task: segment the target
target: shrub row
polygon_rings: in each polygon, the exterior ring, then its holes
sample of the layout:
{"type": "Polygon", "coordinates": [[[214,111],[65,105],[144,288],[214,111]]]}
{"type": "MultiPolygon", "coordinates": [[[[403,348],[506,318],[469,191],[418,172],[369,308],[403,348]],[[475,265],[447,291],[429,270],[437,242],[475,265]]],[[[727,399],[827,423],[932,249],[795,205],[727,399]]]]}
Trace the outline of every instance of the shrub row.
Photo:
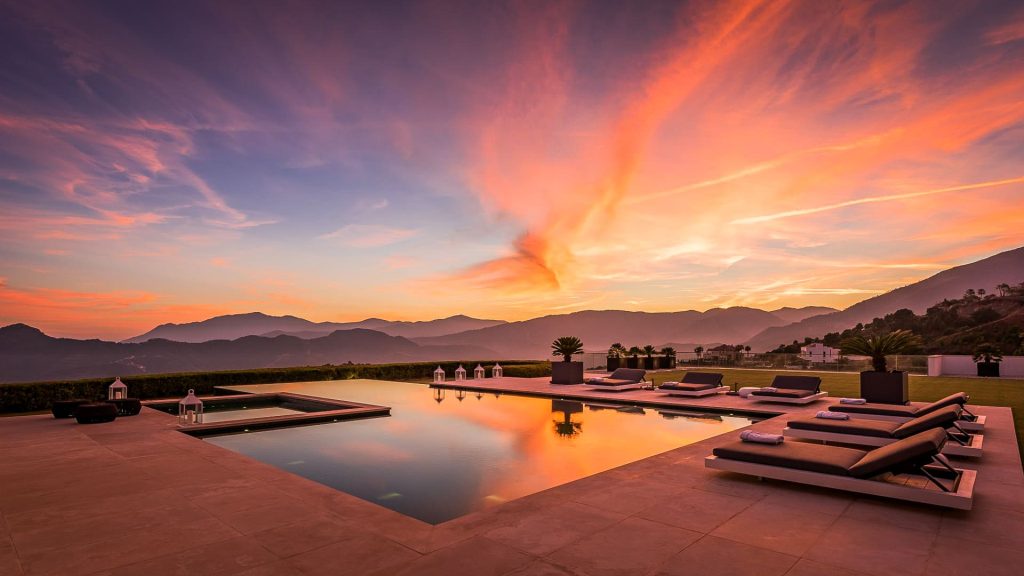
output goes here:
{"type": "MultiPolygon", "coordinates": [[[[122,377],[122,381],[128,386],[129,396],[142,399],[183,397],[190,388],[200,395],[213,395],[215,387],[220,386],[335,380],[362,378],[388,380],[409,380],[430,379],[439,363],[418,363],[361,365],[353,364],[300,367],[142,375],[122,377]]],[[[49,409],[53,401],[78,398],[95,399],[105,398],[113,377],[74,380],[0,384],[0,413],[32,412],[49,409]]],[[[542,377],[551,373],[550,362],[518,362],[503,366],[505,376],[526,377],[542,377]]],[[[494,362],[463,361],[462,364],[472,377],[472,371],[478,363],[488,367],[488,375],[494,362]]],[[[460,362],[441,362],[440,364],[451,380],[460,362]]]]}

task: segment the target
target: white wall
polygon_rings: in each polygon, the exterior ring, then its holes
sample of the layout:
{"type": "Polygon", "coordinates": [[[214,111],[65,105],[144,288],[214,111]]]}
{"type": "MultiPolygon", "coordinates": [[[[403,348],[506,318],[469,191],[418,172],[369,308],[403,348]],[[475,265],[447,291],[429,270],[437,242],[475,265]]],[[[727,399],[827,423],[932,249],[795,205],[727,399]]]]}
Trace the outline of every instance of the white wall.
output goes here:
{"type": "MultiPolygon", "coordinates": [[[[977,376],[977,369],[971,355],[931,355],[928,359],[928,376],[977,376]]],[[[1024,356],[1004,356],[1000,366],[1000,377],[1007,377],[1024,378],[1024,356]]]]}

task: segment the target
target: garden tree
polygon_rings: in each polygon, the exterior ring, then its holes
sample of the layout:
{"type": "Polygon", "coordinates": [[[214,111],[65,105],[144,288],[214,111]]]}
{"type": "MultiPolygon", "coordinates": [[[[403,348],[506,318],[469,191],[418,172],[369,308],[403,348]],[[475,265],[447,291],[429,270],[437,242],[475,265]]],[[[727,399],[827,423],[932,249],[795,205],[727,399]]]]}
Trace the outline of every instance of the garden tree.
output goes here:
{"type": "Polygon", "coordinates": [[[1002,361],[1002,354],[1000,349],[989,343],[981,343],[976,349],[973,354],[973,361],[977,363],[980,362],[990,363],[995,362],[997,363],[1002,361]]]}
{"type": "Polygon", "coordinates": [[[643,350],[639,347],[637,346],[633,346],[629,348],[628,352],[629,356],[634,357],[638,357],[642,351],[643,350]]]}
{"type": "Polygon", "coordinates": [[[642,351],[646,357],[651,358],[658,350],[652,345],[648,344],[643,347],[642,351]]]}
{"type": "Polygon", "coordinates": [[[615,343],[611,345],[608,351],[608,357],[614,357],[621,358],[626,356],[627,352],[626,348],[620,343],[615,343]]]}
{"type": "Polygon", "coordinates": [[[677,354],[673,347],[664,347],[660,350],[660,354],[667,357],[673,357],[677,354]]]}
{"type": "Polygon", "coordinates": [[[987,292],[986,291],[984,288],[981,288],[977,290],[977,292],[978,296],[984,298],[987,292]]]}
{"type": "Polygon", "coordinates": [[[870,356],[873,368],[877,372],[885,372],[887,367],[886,356],[891,355],[909,353],[920,347],[922,343],[919,337],[907,330],[896,330],[896,331],[874,336],[866,336],[862,334],[854,335],[844,340],[841,345],[843,354],[870,356]]]}
{"type": "Polygon", "coordinates": [[[699,356],[703,353],[704,349],[703,346],[698,345],[694,348],[693,352],[699,356]]]}
{"type": "Polygon", "coordinates": [[[965,292],[963,299],[966,300],[971,300],[976,299],[976,291],[973,289],[967,289],[965,292]]]}
{"type": "Polygon", "coordinates": [[[580,339],[574,336],[567,336],[555,339],[551,344],[552,352],[552,356],[562,356],[565,362],[572,362],[572,356],[583,352],[583,345],[580,339]]]}
{"type": "Polygon", "coordinates": [[[1008,295],[1010,291],[1010,286],[1006,283],[1001,283],[996,286],[996,289],[999,293],[999,297],[1004,297],[1008,295]]]}
{"type": "Polygon", "coordinates": [[[751,347],[748,345],[747,345],[743,348],[745,352],[750,353],[751,351],[751,347]]]}

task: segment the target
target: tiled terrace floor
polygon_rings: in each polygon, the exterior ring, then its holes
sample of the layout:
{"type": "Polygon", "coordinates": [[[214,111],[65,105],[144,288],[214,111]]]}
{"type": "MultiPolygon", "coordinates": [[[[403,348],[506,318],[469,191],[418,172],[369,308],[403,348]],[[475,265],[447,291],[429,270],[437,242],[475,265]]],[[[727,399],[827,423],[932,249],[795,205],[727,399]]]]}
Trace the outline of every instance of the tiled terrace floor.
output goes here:
{"type": "MultiPolygon", "coordinates": [[[[1024,483],[1010,411],[1006,408],[977,407],[977,412],[988,415],[984,458],[978,463],[960,459],[957,465],[979,469],[974,511],[949,511],[705,470],[702,460],[714,446],[732,439],[735,433],[697,443],[435,526],[428,525],[175,431],[174,418],[151,410],[109,424],[85,426],[47,416],[0,417],[0,575],[41,574],[198,574],[297,575],[334,574],[613,575],[617,574],[850,575],[955,574],[1018,575],[1024,562],[1024,483]]],[[[577,387],[554,387],[543,381],[507,378],[472,384],[533,393],[587,395],[577,387]]],[[[719,396],[711,399],[666,401],[693,406],[749,409],[753,405],[737,397],[719,396]]],[[[614,394],[623,401],[660,401],[665,398],[653,391],[614,394]]],[[[805,406],[761,405],[775,412],[809,412],[826,405],[805,406]]],[[[755,424],[757,429],[780,431],[786,416],[755,424]]]]}

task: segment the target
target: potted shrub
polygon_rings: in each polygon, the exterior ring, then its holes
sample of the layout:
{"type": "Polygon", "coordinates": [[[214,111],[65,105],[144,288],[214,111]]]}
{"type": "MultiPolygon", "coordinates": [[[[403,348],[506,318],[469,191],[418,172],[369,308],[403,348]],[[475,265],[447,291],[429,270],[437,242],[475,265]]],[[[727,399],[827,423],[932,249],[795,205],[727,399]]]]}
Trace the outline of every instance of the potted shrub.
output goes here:
{"type": "Polygon", "coordinates": [[[1000,350],[991,344],[983,343],[977,347],[973,356],[973,360],[977,366],[977,375],[980,377],[999,377],[1000,373],[999,368],[999,364],[1002,360],[1002,355],[1000,350]]]}
{"type": "Polygon", "coordinates": [[[655,367],[655,360],[653,356],[658,350],[652,345],[646,345],[641,349],[645,356],[644,361],[644,370],[653,370],[655,367]]]}
{"type": "Polygon", "coordinates": [[[628,368],[639,368],[639,355],[642,351],[639,347],[633,346],[628,350],[627,365],[628,368]]]}
{"type": "Polygon", "coordinates": [[[664,347],[660,350],[661,356],[659,366],[662,369],[671,369],[675,368],[676,362],[676,352],[674,348],[670,347],[664,347]]]}
{"type": "Polygon", "coordinates": [[[608,349],[607,360],[607,370],[611,372],[621,367],[622,363],[622,359],[626,356],[627,350],[621,343],[615,343],[608,349]]]}
{"type": "Polygon", "coordinates": [[[583,352],[583,346],[581,340],[574,336],[559,337],[551,343],[552,355],[564,357],[562,362],[552,362],[552,384],[583,384],[583,362],[572,362],[572,356],[583,352]]]}
{"type": "Polygon", "coordinates": [[[902,354],[921,345],[920,339],[909,330],[899,330],[886,334],[867,337],[860,334],[848,338],[841,343],[841,351],[845,354],[870,356],[873,370],[860,372],[861,397],[870,402],[896,404],[905,404],[909,402],[908,375],[905,371],[887,371],[886,355],[902,354]]]}

